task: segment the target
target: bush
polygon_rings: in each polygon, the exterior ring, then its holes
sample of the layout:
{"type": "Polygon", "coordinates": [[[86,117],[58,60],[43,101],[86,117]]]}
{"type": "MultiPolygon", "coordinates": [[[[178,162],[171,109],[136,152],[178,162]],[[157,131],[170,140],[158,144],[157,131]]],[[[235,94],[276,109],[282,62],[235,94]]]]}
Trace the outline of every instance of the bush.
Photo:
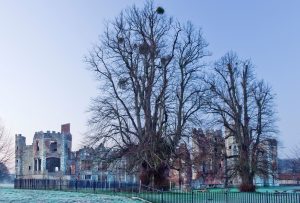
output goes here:
{"type": "Polygon", "coordinates": [[[251,184],[241,184],[239,187],[240,192],[255,192],[256,188],[255,185],[251,184]]]}

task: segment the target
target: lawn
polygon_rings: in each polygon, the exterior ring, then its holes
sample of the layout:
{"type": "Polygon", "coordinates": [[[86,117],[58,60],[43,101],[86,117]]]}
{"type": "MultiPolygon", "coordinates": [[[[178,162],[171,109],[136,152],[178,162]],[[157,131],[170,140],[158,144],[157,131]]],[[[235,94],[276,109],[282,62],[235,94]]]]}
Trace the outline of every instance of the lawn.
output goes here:
{"type": "Polygon", "coordinates": [[[103,190],[97,189],[94,192],[91,188],[81,189],[76,192],[75,191],[69,192],[45,190],[19,190],[8,188],[0,189],[0,202],[34,202],[32,203],[44,202],[48,203],[53,202],[63,203],[70,202],[76,203],[77,202],[83,202],[120,203],[136,203],[141,201],[129,199],[132,197],[138,197],[156,203],[231,203],[300,203],[300,193],[296,193],[293,191],[298,191],[299,187],[293,186],[295,187],[262,187],[257,189],[257,192],[253,193],[241,193],[236,190],[238,189],[233,188],[225,194],[224,189],[209,189],[209,192],[201,192],[197,191],[189,192],[144,192],[140,193],[124,192],[118,192],[111,190],[103,190]],[[275,191],[279,191],[276,194],[275,191]]]}
{"type": "Polygon", "coordinates": [[[4,202],[37,203],[92,203],[96,202],[103,203],[141,203],[140,201],[129,199],[131,198],[117,196],[117,195],[111,196],[113,195],[97,194],[85,193],[75,192],[71,192],[38,190],[31,190],[7,188],[0,188],[0,202],[4,202]]]}

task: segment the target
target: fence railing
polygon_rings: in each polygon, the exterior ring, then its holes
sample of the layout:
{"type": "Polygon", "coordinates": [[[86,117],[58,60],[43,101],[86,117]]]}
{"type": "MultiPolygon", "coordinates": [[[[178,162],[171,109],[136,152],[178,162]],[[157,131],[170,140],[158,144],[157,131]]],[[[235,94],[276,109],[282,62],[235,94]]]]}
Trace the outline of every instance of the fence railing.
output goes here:
{"type": "Polygon", "coordinates": [[[90,180],[66,180],[60,179],[56,180],[42,179],[15,179],[15,188],[24,189],[37,189],[70,191],[110,194],[129,197],[138,197],[154,203],[300,203],[300,193],[258,193],[260,192],[252,193],[230,192],[210,192],[198,190],[193,190],[189,192],[183,192],[179,191],[175,192],[169,191],[162,191],[136,183],[129,183],[114,181],[107,181],[103,182],[90,180]]]}
{"type": "Polygon", "coordinates": [[[135,191],[139,190],[139,186],[140,187],[138,183],[132,183],[116,181],[105,181],[83,180],[76,180],[54,179],[15,179],[14,182],[14,188],[19,189],[42,189],[65,190],[75,190],[75,191],[84,189],[85,190],[89,190],[93,191],[100,190],[125,191],[129,191],[133,190],[135,191]]]}
{"type": "Polygon", "coordinates": [[[255,193],[251,193],[229,192],[202,192],[192,191],[190,192],[175,193],[171,192],[162,192],[162,196],[163,201],[159,201],[158,198],[154,199],[152,197],[153,202],[172,203],[300,203],[300,194],[296,193],[258,193],[260,192],[255,193]]]}

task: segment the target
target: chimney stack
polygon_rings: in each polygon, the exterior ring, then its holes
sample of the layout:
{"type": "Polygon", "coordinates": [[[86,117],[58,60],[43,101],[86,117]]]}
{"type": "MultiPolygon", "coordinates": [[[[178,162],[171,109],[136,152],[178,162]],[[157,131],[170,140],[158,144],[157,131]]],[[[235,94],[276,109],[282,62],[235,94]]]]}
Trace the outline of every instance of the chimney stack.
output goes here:
{"type": "Polygon", "coordinates": [[[64,134],[70,134],[70,123],[66,123],[68,124],[62,124],[61,127],[61,133],[64,134]]]}

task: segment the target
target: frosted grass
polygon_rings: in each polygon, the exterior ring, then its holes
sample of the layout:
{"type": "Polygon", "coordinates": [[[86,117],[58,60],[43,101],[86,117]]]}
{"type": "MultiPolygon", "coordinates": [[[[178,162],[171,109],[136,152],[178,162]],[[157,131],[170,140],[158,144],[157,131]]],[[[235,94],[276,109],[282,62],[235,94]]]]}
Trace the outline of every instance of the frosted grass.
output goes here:
{"type": "Polygon", "coordinates": [[[124,197],[114,196],[99,194],[82,193],[76,192],[69,192],[38,190],[24,190],[9,188],[0,188],[0,202],[21,203],[29,203],[27,202],[34,203],[92,203],[96,202],[101,203],[142,203],[138,200],[134,200],[124,197]]]}

